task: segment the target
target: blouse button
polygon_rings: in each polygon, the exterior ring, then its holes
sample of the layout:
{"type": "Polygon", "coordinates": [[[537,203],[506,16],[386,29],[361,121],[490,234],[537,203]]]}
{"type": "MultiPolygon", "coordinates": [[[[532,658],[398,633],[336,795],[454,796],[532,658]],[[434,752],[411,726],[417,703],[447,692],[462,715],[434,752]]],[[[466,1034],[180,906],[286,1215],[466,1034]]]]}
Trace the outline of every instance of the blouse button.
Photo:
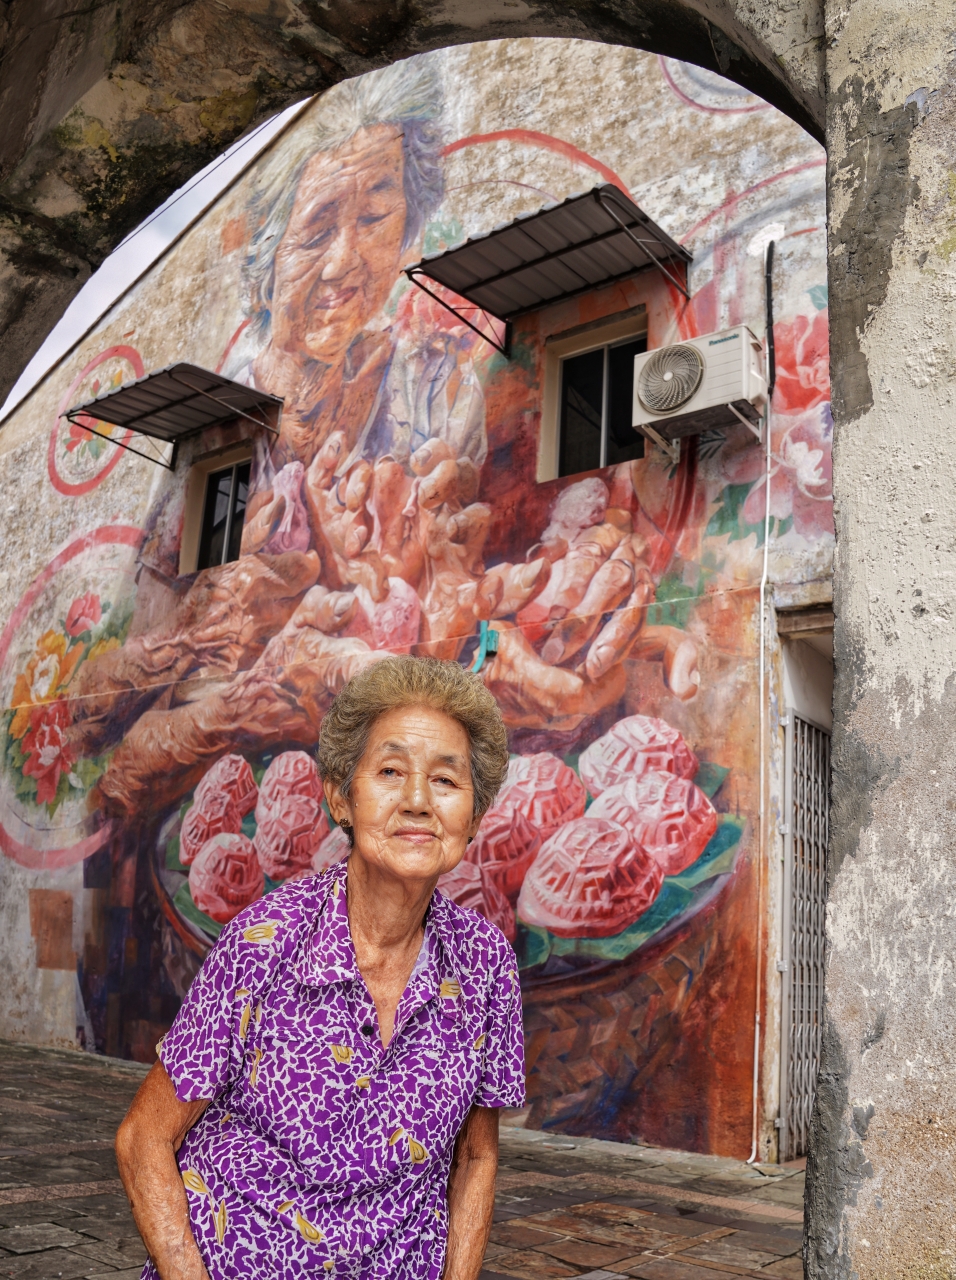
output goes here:
{"type": "Polygon", "coordinates": [[[365,1023],[367,1024],[362,1025],[360,1029],[362,1034],[366,1036],[372,1035],[374,1028],[370,1023],[365,1023]]]}

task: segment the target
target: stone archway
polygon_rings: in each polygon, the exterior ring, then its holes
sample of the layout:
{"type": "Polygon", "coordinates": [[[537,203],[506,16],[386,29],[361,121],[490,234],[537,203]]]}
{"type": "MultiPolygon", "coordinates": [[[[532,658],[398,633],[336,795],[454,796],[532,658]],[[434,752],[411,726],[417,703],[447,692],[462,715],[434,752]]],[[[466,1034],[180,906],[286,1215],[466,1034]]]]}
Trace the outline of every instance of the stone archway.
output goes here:
{"type": "Polygon", "coordinates": [[[822,27],[817,0],[746,5],[739,0],[584,0],[417,0],[184,0],[164,5],[147,0],[76,7],[63,0],[11,0],[0,20],[0,106],[5,124],[0,143],[0,399],[4,396],[79,288],[122,238],[169,195],[249,128],[292,102],[377,66],[442,45],[518,36],[566,36],[634,46],[688,60],[732,78],[778,107],[819,138],[823,130],[822,27]]]}
{"type": "Polygon", "coordinates": [[[833,1278],[952,1275],[956,1139],[953,954],[956,949],[952,759],[956,749],[956,618],[951,595],[956,572],[956,435],[951,428],[956,255],[954,0],[506,0],[139,0],[119,1],[9,0],[0,16],[0,385],[5,391],[88,275],[131,227],[254,121],[345,76],[439,45],[523,35],[587,37],[677,56],[727,75],[780,108],[828,143],[831,335],[838,546],[835,646],[836,672],[826,1023],[808,1198],[808,1276],[833,1278]]]}

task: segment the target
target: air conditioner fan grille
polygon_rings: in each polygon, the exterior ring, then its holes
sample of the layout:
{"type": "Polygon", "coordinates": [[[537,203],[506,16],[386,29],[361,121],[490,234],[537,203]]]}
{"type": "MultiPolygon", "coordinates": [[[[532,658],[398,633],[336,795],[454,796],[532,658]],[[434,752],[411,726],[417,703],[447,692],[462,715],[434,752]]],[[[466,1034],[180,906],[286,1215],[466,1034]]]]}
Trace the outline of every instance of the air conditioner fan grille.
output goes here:
{"type": "Polygon", "coordinates": [[[687,345],[674,345],[660,350],[643,365],[638,380],[638,394],[643,407],[653,413],[666,413],[675,410],[691,399],[699,387],[704,371],[703,360],[695,347],[687,345]]]}

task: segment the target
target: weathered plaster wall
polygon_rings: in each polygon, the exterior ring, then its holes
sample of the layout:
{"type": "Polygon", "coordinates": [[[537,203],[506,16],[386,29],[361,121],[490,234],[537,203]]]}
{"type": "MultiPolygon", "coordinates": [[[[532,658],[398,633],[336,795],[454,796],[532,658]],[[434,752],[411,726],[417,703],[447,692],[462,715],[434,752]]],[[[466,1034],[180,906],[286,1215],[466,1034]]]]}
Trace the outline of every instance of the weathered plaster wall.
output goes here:
{"type": "Polygon", "coordinates": [[[82,949],[83,878],[82,867],[75,867],[57,877],[54,890],[49,876],[12,865],[3,877],[0,895],[0,927],[9,939],[10,954],[19,960],[8,967],[5,984],[7,990],[3,1033],[5,1038],[71,1049],[84,1042],[78,1033],[86,1022],[79,1010],[76,960],[82,949]],[[43,912],[43,898],[37,899],[38,894],[62,894],[66,912],[43,912]],[[54,937],[54,929],[45,927],[47,923],[66,927],[65,936],[54,937]]]}
{"type": "Polygon", "coordinates": [[[954,269],[954,5],[920,0],[901,6],[873,0],[827,5],[830,240],[837,522],[835,727],[825,1055],[809,1172],[808,1276],[830,1278],[939,1277],[956,1275],[956,1021],[953,1016],[956,943],[956,813],[951,766],[956,718],[953,588],[956,560],[952,497],[956,470],[953,407],[956,276],[954,269]]]}
{"type": "Polygon", "coordinates": [[[783,706],[794,709],[803,717],[828,730],[832,730],[832,691],[833,675],[832,660],[802,639],[786,641],[783,647],[783,706]]]}

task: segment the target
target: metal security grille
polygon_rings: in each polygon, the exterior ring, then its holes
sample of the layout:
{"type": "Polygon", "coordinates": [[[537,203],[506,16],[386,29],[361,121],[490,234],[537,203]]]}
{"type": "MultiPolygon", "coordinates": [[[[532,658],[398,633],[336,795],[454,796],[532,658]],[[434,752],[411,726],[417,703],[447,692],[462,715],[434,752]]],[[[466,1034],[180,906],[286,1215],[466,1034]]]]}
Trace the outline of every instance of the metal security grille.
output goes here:
{"type": "Polygon", "coordinates": [[[784,1043],[781,1100],[781,1159],[788,1160],[807,1154],[810,1120],[818,1072],[823,1015],[825,926],[830,758],[830,733],[792,713],[787,726],[788,823],[785,833],[785,857],[787,876],[785,941],[789,954],[784,958],[784,1043]]]}

